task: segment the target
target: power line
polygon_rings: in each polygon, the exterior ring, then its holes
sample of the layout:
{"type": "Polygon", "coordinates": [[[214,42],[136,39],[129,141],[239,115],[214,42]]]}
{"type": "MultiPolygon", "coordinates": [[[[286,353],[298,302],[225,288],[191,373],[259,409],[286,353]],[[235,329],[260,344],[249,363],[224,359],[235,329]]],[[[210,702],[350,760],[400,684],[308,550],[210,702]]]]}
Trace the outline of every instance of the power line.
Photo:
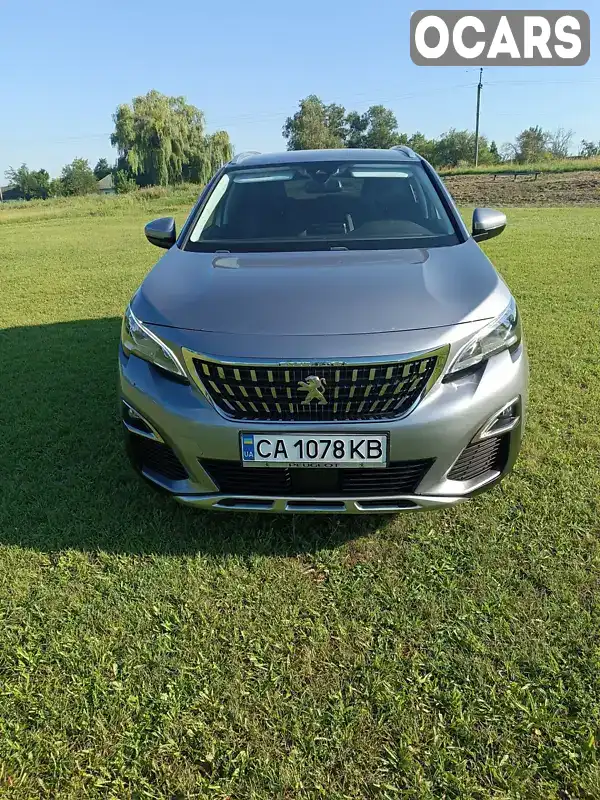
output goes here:
{"type": "MultiPolygon", "coordinates": [[[[249,112],[232,116],[210,124],[210,129],[220,129],[241,124],[280,118],[291,113],[289,108],[284,111],[277,111],[258,113],[249,112]]],[[[480,94],[479,84],[470,82],[423,91],[415,91],[408,94],[368,101],[362,101],[364,105],[376,104],[381,105],[443,93],[463,88],[470,88],[477,87],[480,94]]],[[[594,76],[583,80],[555,80],[551,79],[533,80],[511,80],[489,81],[480,84],[487,87],[498,86],[541,85],[564,85],[600,82],[600,76],[594,76]]],[[[71,142],[110,138],[111,132],[89,134],[63,137],[55,139],[44,139],[48,144],[65,144],[71,142]]],[[[39,139],[8,138],[0,137],[0,144],[4,145],[14,143],[24,144],[35,143],[39,139]]],[[[366,92],[346,99],[347,104],[368,96],[366,92]]]]}
{"type": "Polygon", "coordinates": [[[500,85],[519,85],[536,84],[540,85],[563,84],[569,85],[574,84],[590,83],[600,81],[600,76],[582,80],[524,80],[492,81],[486,81],[485,86],[500,85]]]}
{"type": "MultiPolygon", "coordinates": [[[[218,129],[248,121],[263,120],[279,118],[290,113],[289,108],[284,111],[256,113],[250,112],[233,116],[227,119],[223,119],[215,123],[211,123],[209,128],[218,129]]],[[[429,96],[433,94],[444,93],[456,89],[473,87],[477,84],[465,83],[446,87],[440,87],[431,90],[419,91],[393,97],[368,101],[369,105],[375,104],[380,105],[387,104],[409,99],[429,96]]],[[[56,139],[45,139],[46,143],[61,144],[76,141],[83,141],[100,138],[110,137],[112,132],[63,137],[56,139]]],[[[35,142],[39,139],[24,139],[20,137],[13,139],[0,137],[0,144],[15,142],[20,143],[35,142]]],[[[346,102],[355,103],[357,95],[346,102]]],[[[368,96],[364,92],[361,97],[368,96]]]]}
{"type": "MultiPolygon", "coordinates": [[[[84,135],[54,139],[44,138],[45,142],[53,144],[61,144],[76,141],[87,141],[91,139],[110,138],[111,132],[104,133],[84,135]]],[[[0,138],[0,144],[14,143],[25,144],[37,142],[40,139],[24,139],[21,137],[13,139],[0,138]]]]}

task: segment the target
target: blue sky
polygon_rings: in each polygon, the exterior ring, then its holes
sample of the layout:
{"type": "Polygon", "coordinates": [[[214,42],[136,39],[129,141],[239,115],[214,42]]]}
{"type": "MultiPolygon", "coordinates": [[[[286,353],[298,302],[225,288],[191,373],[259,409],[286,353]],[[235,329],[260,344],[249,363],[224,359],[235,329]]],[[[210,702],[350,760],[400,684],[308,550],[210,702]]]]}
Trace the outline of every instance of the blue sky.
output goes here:
{"type": "MultiPolygon", "coordinates": [[[[476,69],[414,66],[409,57],[409,20],[411,11],[429,8],[501,8],[502,4],[436,0],[412,5],[384,0],[367,4],[358,0],[304,0],[300,5],[266,0],[213,3],[185,0],[172,5],[161,0],[85,0],[0,0],[3,77],[0,86],[0,181],[7,167],[25,162],[33,169],[44,167],[53,175],[76,156],[88,158],[92,166],[100,156],[115,160],[108,137],[112,129],[112,114],[118,104],[154,88],[166,94],[182,95],[205,112],[208,130],[228,129],[236,149],[282,150],[281,126],[303,96],[312,93],[360,111],[377,102],[393,108],[401,130],[434,136],[449,128],[474,128],[476,69]]],[[[581,138],[600,140],[600,64],[594,50],[600,34],[600,0],[578,4],[528,1],[511,3],[510,8],[583,8],[591,17],[593,54],[585,67],[510,67],[485,70],[482,103],[482,132],[501,144],[529,125],[573,128],[577,144],[581,138]]]]}

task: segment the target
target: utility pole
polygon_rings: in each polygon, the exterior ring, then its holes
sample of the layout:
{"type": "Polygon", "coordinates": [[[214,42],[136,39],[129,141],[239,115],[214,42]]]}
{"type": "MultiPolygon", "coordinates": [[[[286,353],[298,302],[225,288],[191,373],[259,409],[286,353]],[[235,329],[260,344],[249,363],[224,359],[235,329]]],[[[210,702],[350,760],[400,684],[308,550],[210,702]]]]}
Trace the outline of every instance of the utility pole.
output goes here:
{"type": "Polygon", "coordinates": [[[482,78],[483,68],[480,68],[480,72],[479,81],[477,88],[476,120],[475,135],[475,152],[474,163],[476,167],[478,165],[479,151],[479,131],[480,109],[480,101],[482,85],[482,78]]]}

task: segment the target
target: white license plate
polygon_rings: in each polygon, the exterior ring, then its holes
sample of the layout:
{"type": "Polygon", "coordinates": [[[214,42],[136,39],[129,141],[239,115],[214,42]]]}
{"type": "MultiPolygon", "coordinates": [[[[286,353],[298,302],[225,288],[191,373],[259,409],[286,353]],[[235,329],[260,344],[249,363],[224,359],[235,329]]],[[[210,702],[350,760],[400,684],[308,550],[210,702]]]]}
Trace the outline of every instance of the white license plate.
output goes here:
{"type": "Polygon", "coordinates": [[[387,435],[367,435],[358,433],[329,435],[315,434],[241,434],[241,449],[243,466],[264,466],[323,467],[381,467],[387,465],[387,435]]]}

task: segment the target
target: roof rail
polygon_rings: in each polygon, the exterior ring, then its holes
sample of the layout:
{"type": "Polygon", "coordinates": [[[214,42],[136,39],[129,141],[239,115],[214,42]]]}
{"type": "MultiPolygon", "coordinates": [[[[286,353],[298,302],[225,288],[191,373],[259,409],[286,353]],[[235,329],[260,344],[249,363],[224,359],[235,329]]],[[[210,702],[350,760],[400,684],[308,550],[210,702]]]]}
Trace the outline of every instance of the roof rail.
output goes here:
{"type": "Polygon", "coordinates": [[[233,156],[233,157],[229,163],[232,164],[236,164],[240,163],[244,159],[253,155],[260,155],[260,151],[243,151],[233,156]]]}
{"type": "Polygon", "coordinates": [[[418,156],[415,151],[414,151],[409,147],[405,145],[396,145],[398,146],[393,146],[389,149],[398,151],[402,152],[410,158],[418,158],[418,156]]]}

